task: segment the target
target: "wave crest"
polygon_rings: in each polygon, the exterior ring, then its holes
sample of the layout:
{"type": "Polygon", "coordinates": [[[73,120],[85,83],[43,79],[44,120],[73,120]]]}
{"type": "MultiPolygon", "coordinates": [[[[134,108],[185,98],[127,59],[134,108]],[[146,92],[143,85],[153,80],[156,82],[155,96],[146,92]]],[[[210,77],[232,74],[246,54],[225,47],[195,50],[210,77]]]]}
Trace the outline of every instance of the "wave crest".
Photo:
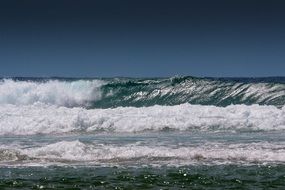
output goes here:
{"type": "Polygon", "coordinates": [[[73,81],[69,82],[67,81],[49,80],[45,82],[25,81],[17,81],[6,79],[0,82],[0,104],[26,105],[34,104],[39,102],[51,105],[63,106],[67,107],[82,106],[87,107],[91,105],[91,102],[101,99],[101,93],[100,88],[105,82],[98,80],[89,80],[91,81],[83,80],[73,81]]]}
{"type": "Polygon", "coordinates": [[[84,80],[66,79],[57,80],[49,79],[45,80],[41,79],[37,80],[19,80],[5,79],[0,82],[0,104],[29,105],[36,103],[42,103],[52,105],[70,107],[101,108],[111,108],[123,106],[127,107],[131,106],[135,107],[159,105],[177,105],[186,103],[206,105],[225,106],[233,104],[245,104],[274,105],[278,107],[285,105],[285,83],[281,81],[280,83],[258,79],[253,80],[247,79],[233,80],[235,79],[216,79],[185,77],[176,77],[165,79],[134,79],[118,78],[99,80],[84,80]]]}

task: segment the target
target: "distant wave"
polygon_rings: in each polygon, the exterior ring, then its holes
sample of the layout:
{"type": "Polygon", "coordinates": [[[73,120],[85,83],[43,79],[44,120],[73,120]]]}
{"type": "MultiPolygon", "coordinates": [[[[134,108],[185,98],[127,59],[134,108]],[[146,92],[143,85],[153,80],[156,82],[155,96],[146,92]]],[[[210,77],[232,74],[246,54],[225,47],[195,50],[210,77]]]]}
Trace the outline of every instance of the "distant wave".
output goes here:
{"type": "Polygon", "coordinates": [[[271,106],[267,106],[253,105],[249,106],[243,105],[233,105],[225,107],[207,106],[185,104],[174,106],[157,106],[136,108],[134,107],[122,107],[111,109],[92,109],[88,110],[84,108],[70,108],[45,105],[46,104],[37,104],[24,106],[6,105],[0,106],[0,135],[23,135],[46,134],[77,133],[98,133],[103,131],[113,133],[133,133],[149,131],[222,131],[226,130],[237,131],[258,131],[285,130],[285,106],[281,109],[271,106]]]}
{"type": "Polygon", "coordinates": [[[31,105],[37,103],[42,103],[52,105],[70,107],[101,108],[112,108],[122,106],[131,106],[135,107],[159,105],[177,105],[187,103],[204,105],[227,106],[233,104],[243,104],[250,105],[254,104],[267,105],[274,105],[278,107],[285,105],[285,82],[284,78],[238,78],[234,79],[228,78],[224,79],[204,78],[182,77],[172,77],[174,78],[156,79],[132,79],[126,78],[100,79],[83,79],[79,80],[71,79],[3,79],[0,83],[0,105],[8,104],[17,105],[31,105]]]}

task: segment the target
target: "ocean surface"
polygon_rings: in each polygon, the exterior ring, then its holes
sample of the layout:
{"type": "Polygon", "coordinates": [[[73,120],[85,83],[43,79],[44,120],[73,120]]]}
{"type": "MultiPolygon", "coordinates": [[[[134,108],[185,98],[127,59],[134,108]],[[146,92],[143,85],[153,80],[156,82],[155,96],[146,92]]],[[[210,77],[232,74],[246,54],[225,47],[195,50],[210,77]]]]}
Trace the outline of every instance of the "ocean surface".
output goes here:
{"type": "Polygon", "coordinates": [[[0,78],[0,189],[285,189],[285,77],[255,78],[202,78],[188,77],[154,78],[17,78],[0,78]]]}

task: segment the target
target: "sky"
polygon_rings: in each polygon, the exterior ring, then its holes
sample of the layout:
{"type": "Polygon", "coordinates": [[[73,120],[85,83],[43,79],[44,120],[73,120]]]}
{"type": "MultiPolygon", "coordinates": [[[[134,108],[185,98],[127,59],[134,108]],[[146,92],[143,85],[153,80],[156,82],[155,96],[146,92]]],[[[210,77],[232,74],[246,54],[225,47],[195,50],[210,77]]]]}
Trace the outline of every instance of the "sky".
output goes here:
{"type": "Polygon", "coordinates": [[[279,0],[198,0],[194,1],[188,0],[91,0],[48,0],[44,1],[34,0],[7,0],[0,2],[0,76],[5,77],[21,76],[34,77],[49,77],[53,76],[68,77],[112,77],[116,76],[137,77],[163,77],[179,75],[225,77],[248,77],[285,76],[285,1],[279,0]]]}

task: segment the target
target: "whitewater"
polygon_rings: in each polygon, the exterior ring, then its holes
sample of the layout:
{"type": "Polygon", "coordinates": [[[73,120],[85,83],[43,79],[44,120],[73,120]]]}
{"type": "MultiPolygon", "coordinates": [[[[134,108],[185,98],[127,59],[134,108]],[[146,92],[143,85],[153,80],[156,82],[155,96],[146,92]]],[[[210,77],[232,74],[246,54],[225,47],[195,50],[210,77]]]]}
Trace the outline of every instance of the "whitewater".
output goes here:
{"type": "Polygon", "coordinates": [[[0,104],[25,105],[31,105],[35,103],[41,103],[72,108],[73,107],[96,108],[133,107],[141,107],[159,105],[177,105],[185,103],[204,105],[213,105],[221,107],[233,104],[243,104],[250,105],[254,104],[265,105],[273,105],[277,107],[282,107],[285,103],[285,79],[283,78],[224,78],[219,79],[211,78],[174,77],[172,78],[140,79],[120,78],[98,79],[72,79],[24,78],[4,79],[0,80],[0,104]]]}
{"type": "MultiPolygon", "coordinates": [[[[110,176],[114,178],[112,183],[120,183],[122,179],[131,181],[151,179],[163,184],[166,180],[185,186],[193,186],[183,179],[195,181],[202,186],[203,178],[194,172],[203,173],[208,181],[219,174],[222,178],[214,178],[219,183],[224,183],[228,173],[236,177],[240,172],[245,179],[252,177],[252,172],[260,172],[260,181],[273,180],[277,185],[282,184],[285,168],[285,79],[281,77],[263,78],[213,78],[173,77],[171,78],[97,78],[93,79],[55,78],[6,78],[0,79],[0,178],[9,180],[2,184],[6,187],[13,183],[9,181],[11,171],[22,176],[29,181],[46,179],[46,171],[56,182],[58,175],[70,173],[72,180],[82,181],[83,186],[97,180],[91,177],[95,169],[101,175],[99,187],[108,187],[100,182],[110,180],[102,177],[110,176]],[[138,175],[133,179],[127,177],[138,175]]],[[[19,187],[28,187],[23,180],[19,187]]],[[[233,185],[239,182],[229,180],[228,183],[233,185]]],[[[143,180],[144,185],[152,182],[143,180]]]]}
{"type": "Polygon", "coordinates": [[[0,107],[0,135],[26,135],[45,134],[80,133],[80,132],[93,133],[109,132],[114,133],[130,133],[158,131],[222,131],[226,130],[233,131],[261,131],[285,130],[285,107],[279,109],[273,106],[265,106],[253,105],[249,106],[243,105],[233,105],[225,107],[205,106],[185,104],[174,106],[157,106],[137,108],[133,107],[124,107],[105,109],[94,109],[88,110],[84,108],[70,108],[38,104],[26,106],[4,105],[0,107]]]}

